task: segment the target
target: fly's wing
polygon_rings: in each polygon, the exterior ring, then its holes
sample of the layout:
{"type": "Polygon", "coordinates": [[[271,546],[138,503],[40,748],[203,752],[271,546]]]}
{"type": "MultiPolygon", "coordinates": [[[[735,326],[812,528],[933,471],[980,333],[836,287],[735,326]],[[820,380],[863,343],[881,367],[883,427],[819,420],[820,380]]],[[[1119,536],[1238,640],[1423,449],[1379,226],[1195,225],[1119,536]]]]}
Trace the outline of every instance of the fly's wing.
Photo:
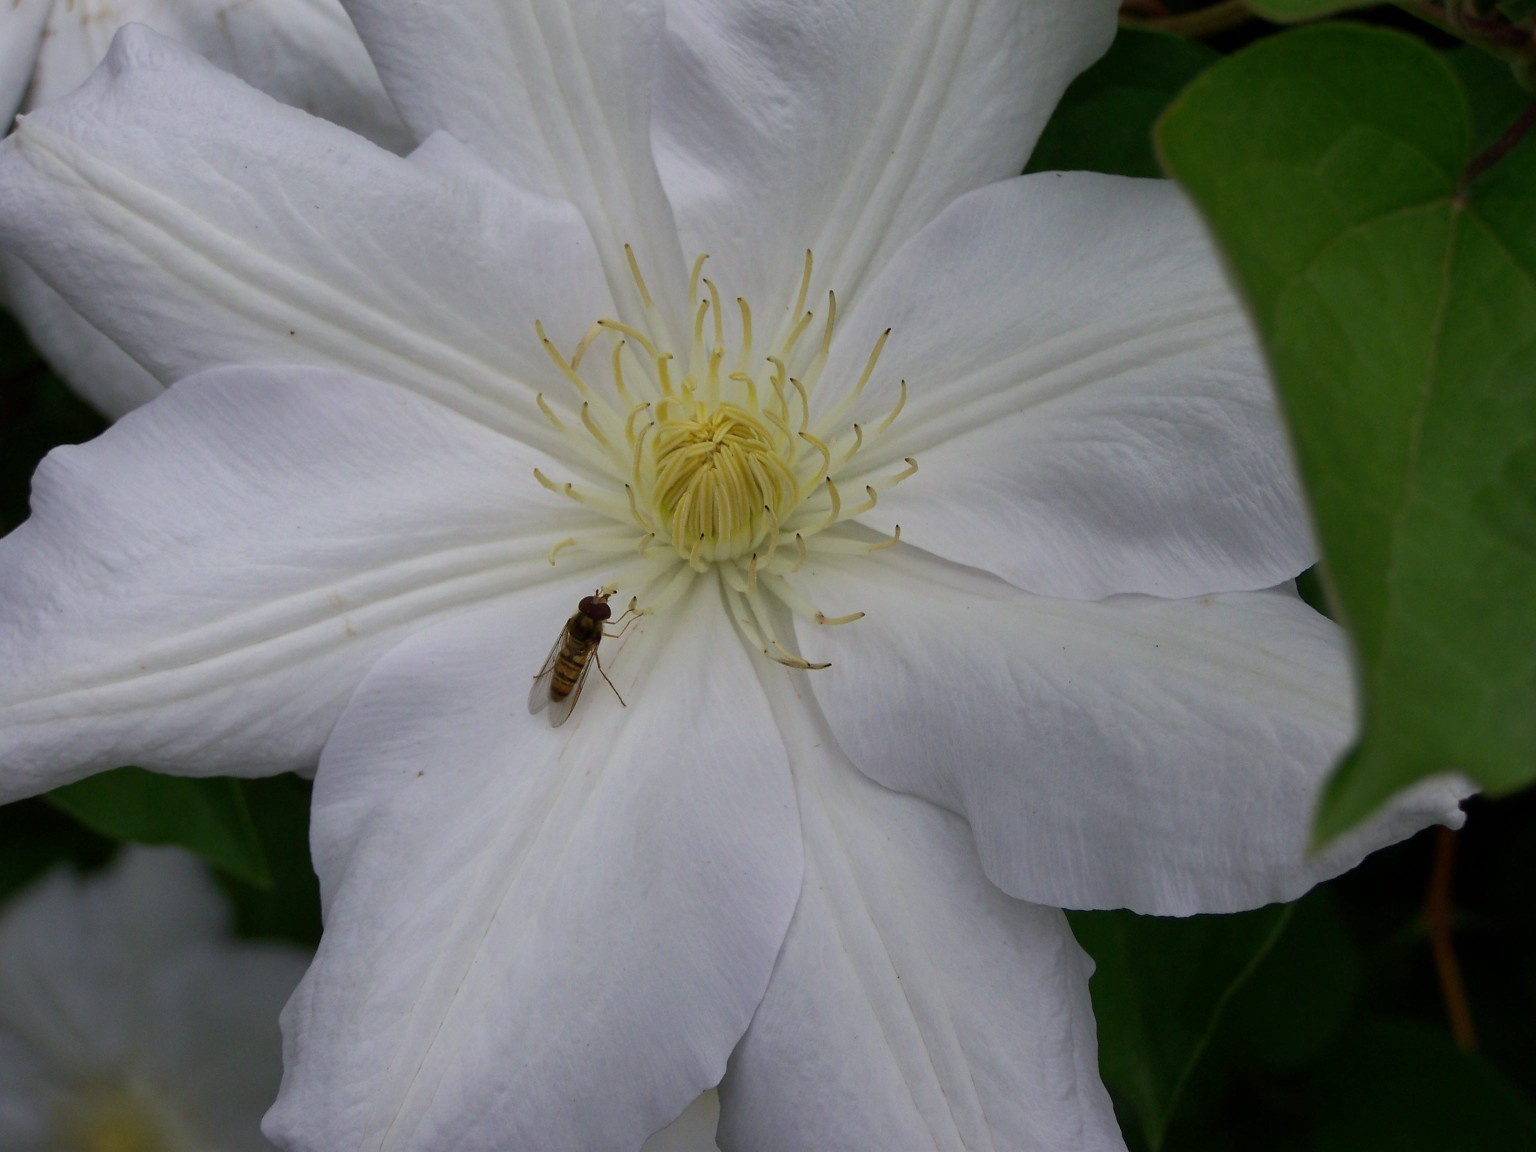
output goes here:
{"type": "Polygon", "coordinates": [[[582,667],[570,692],[562,700],[549,700],[548,720],[551,727],[559,727],[570,717],[581,694],[586,680],[596,660],[595,645],[594,650],[588,653],[588,657],[582,667]]]}
{"type": "Polygon", "coordinates": [[[566,629],[563,626],[539,672],[535,677],[529,694],[528,709],[531,714],[538,714],[551,704],[550,688],[558,654],[565,640],[566,629]]]}

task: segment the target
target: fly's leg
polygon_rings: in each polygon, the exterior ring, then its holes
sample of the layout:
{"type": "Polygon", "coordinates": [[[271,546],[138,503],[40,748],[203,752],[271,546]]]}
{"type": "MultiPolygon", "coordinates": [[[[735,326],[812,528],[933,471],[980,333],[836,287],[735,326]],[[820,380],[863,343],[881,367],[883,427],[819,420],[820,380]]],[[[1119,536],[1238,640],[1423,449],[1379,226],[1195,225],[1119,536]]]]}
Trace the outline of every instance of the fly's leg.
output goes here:
{"type": "Polygon", "coordinates": [[[638,609],[636,598],[632,597],[628,607],[624,613],[614,621],[613,625],[624,624],[615,631],[604,631],[604,639],[616,639],[623,636],[639,619],[648,614],[648,610],[644,611],[638,609]],[[627,619],[628,623],[622,623],[627,619]]]}
{"type": "MultiPolygon", "coordinates": [[[[623,624],[615,630],[610,632],[606,626],[603,632],[604,639],[620,639],[642,617],[647,614],[649,610],[640,610],[637,605],[637,599],[632,597],[624,613],[613,622],[614,625],[623,624]]],[[[627,705],[602,666],[598,653],[595,649],[592,653],[592,660],[622,706],[627,707],[627,705]]]]}
{"type": "Polygon", "coordinates": [[[628,707],[622,696],[615,687],[603,668],[598,653],[595,649],[591,655],[591,657],[601,675],[623,707],[628,707]]]}

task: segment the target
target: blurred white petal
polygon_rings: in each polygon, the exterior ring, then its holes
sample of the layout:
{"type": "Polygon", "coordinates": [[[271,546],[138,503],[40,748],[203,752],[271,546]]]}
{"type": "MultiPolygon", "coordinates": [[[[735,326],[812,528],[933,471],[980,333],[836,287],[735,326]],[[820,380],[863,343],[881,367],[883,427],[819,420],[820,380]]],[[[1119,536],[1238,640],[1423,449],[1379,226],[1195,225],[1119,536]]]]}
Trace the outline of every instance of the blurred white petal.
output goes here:
{"type": "Polygon", "coordinates": [[[0,1145],[16,1152],[62,1148],[146,1147],[250,1152],[271,1149],[260,1133],[259,1120],[276,1092],[281,1069],[277,1013],[303,972],[308,956],[293,947],[230,940],[223,900],[201,863],[180,850],[130,847],[106,872],[83,878],[56,870],[0,910],[0,1145]]]}

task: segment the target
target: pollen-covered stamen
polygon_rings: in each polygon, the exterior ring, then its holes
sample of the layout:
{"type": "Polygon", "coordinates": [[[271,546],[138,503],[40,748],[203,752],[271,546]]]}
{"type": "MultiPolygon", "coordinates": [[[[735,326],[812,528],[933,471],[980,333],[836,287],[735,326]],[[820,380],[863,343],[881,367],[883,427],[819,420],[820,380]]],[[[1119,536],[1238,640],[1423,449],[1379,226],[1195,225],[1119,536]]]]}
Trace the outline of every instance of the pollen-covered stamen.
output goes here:
{"type": "MultiPolygon", "coordinates": [[[[622,579],[628,589],[638,580],[667,588],[666,565],[686,575],[716,573],[747,634],[773,659],[799,668],[819,667],[792,652],[777,636],[774,621],[783,610],[825,626],[853,622],[861,613],[827,614],[789,583],[817,551],[863,555],[895,543],[895,537],[872,544],[868,531],[844,524],[874,510],[884,491],[914,474],[916,462],[894,475],[857,467],[871,445],[890,429],[905,404],[905,382],[888,414],[869,425],[845,420],[873,380],[890,330],[878,336],[857,378],[832,406],[818,405],[818,391],[832,357],[839,301],[830,290],[819,307],[810,308],[813,261],[808,251],[793,306],[770,314],[778,333],[765,348],[754,344],[763,318],[745,299],[729,296],[704,272],[705,256],[692,265],[682,347],[672,346],[632,251],[625,252],[644,315],[598,318],[566,359],[539,328],[546,350],[573,393],[565,404],[539,395],[539,410],[592,468],[576,487],[535,473],[540,484],[616,521],[630,559],[622,579]],[[591,476],[612,476],[611,490],[591,476]]],[[[589,547],[577,536],[553,547],[551,561],[579,551],[610,553],[616,545],[606,532],[589,547]]]]}
{"type": "MultiPolygon", "coordinates": [[[[894,526],[892,535],[888,537],[881,536],[872,541],[856,537],[837,534],[827,534],[817,537],[816,548],[818,555],[865,555],[891,548],[900,542],[901,530],[899,524],[894,526]]],[[[793,568],[782,568],[775,566],[774,571],[792,572],[793,568]]]]}
{"type": "Polygon", "coordinates": [[[657,406],[658,421],[653,441],[654,477],[651,494],[652,506],[678,551],[693,555],[695,542],[703,540],[698,555],[710,562],[742,555],[763,540],[769,531],[768,511],[777,520],[798,503],[799,483],[776,438],[746,411],[730,403],[711,408],[701,401],[688,405],[667,401],[657,406]]]}
{"type": "Polygon", "coordinates": [[[589,533],[579,537],[567,537],[555,543],[547,553],[548,564],[556,566],[563,556],[572,555],[624,556],[636,550],[636,542],[632,534],[599,534],[589,533]]]}
{"type": "Polygon", "coordinates": [[[617,520],[628,519],[627,508],[607,493],[578,490],[571,482],[557,483],[549,478],[539,469],[535,468],[533,473],[536,480],[549,491],[562,495],[575,502],[617,520]]]}
{"type": "Polygon", "coordinates": [[[537,393],[536,402],[542,413],[546,416],[557,431],[565,431],[565,426],[558,416],[550,406],[542,393],[537,393]]]}
{"type": "Polygon", "coordinates": [[[772,612],[758,589],[740,586],[733,580],[725,580],[727,599],[732,606],[734,615],[748,639],[768,658],[790,667],[805,670],[817,670],[829,667],[829,663],[809,661],[791,651],[777,638],[772,612]]]}

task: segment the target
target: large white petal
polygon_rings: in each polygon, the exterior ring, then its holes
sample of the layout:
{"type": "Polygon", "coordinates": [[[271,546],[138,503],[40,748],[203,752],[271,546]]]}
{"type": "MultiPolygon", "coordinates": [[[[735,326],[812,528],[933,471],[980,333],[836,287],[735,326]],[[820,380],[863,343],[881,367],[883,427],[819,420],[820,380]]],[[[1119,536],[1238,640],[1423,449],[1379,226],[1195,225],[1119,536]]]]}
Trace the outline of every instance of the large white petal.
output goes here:
{"type": "Polygon", "coordinates": [[[34,482],[33,517],[0,544],[0,797],[11,800],[123,762],[184,774],[261,774],[311,765],[348,695],[377,657],[422,623],[551,577],[546,550],[581,522],[569,505],[539,488],[529,473],[544,458],[433,403],[385,384],[317,369],[224,369],[176,386],[87,445],[56,449],[42,464],[34,482]]]}
{"type": "Polygon", "coordinates": [[[346,367],[400,384],[498,428],[548,429],[533,397],[537,386],[565,386],[534,334],[540,318],[556,342],[568,349],[610,305],[585,226],[571,206],[521,192],[443,137],[405,161],[337,127],[278,104],[147,29],[131,25],[120,33],[108,58],[78,95],[30,114],[0,151],[0,235],[96,326],[165,383],[222,363],[305,362],[346,367]]]}
{"type": "MultiPolygon", "coordinates": [[[[789,746],[805,834],[804,890],[765,996],[721,1086],[721,1148],[746,1152],[863,1152],[870,1149],[949,1152],[1077,1152],[1123,1148],[1109,1099],[1099,1079],[1088,977],[1092,966],[1077,946],[1060,910],[1013,901],[984,878],[969,829],[960,818],[919,799],[890,792],[859,775],[837,752],[835,740],[819,717],[794,726],[780,718],[783,729],[810,733],[789,746]]],[[[814,708],[791,698],[784,706],[804,713],[814,708]]]]}
{"type": "Polygon", "coordinates": [[[108,417],[114,419],[159,396],[165,390],[163,385],[49,287],[28,265],[8,253],[0,252],[0,298],[25,328],[28,336],[50,366],[68,382],[72,389],[108,417]]]}
{"type": "Polygon", "coordinates": [[[798,624],[802,646],[833,665],[808,677],[844,750],[866,774],[893,788],[926,797],[969,818],[989,877],[1019,898],[1070,908],[1124,907],[1155,914],[1231,911],[1298,896],[1314,883],[1354,865],[1366,853],[1435,822],[1460,825],[1456,791],[1432,782],[1318,857],[1307,855],[1312,816],[1322,781],[1354,735],[1353,689],[1342,631],[1285,589],[1171,600],[1129,595],[1092,603],[1031,596],[995,579],[902,548],[884,554],[886,563],[824,564],[813,586],[832,602],[864,609],[866,618],[837,629],[798,624]]]}
{"type": "Polygon", "coordinates": [[[80,84],[105,54],[116,31],[125,24],[140,23],[174,39],[283,102],[352,129],[393,150],[404,151],[413,141],[384,91],[366,51],[337,0],[72,0],[54,4],[28,95],[28,106],[37,107],[65,96],[80,84]]]}
{"type": "Polygon", "coordinates": [[[907,539],[961,563],[986,568],[1030,592],[1089,599],[1128,591],[1175,597],[1270,587],[1299,573],[1315,556],[1287,443],[1255,337],[1195,214],[1172,183],[1081,173],[1047,173],[1017,179],[976,192],[953,206],[895,257],[841,332],[822,380],[833,389],[857,378],[878,332],[893,328],[866,399],[870,420],[891,404],[899,377],[909,383],[909,400],[888,437],[871,445],[865,466],[878,471],[913,455],[922,472],[889,494],[865,520],[888,531],[899,522],[907,539]]]}
{"type": "Polygon", "coordinates": [[[396,105],[420,137],[444,130],[536,192],[574,202],[590,224],[616,296],[635,314],[637,301],[622,245],[631,244],[654,293],[676,304],[682,299],[682,255],[650,147],[650,96],[663,8],[660,0],[466,0],[458,3],[403,5],[393,0],[345,0],[396,105]]]}
{"type": "Polygon", "coordinates": [[[605,664],[628,708],[594,675],[571,721],[555,730],[525,708],[528,684],[581,589],[533,594],[415,636],[385,658],[359,689],[327,746],[315,784],[312,836],[325,906],[325,932],[317,960],[284,1016],[287,1064],[283,1094],[267,1122],[267,1132],[293,1151],[453,1149],[457,1152],[632,1151],[718,1080],[767,983],[800,887],[801,863],[797,813],[782,742],[710,580],[688,598],[603,648],[605,664]]]}
{"type": "Polygon", "coordinates": [[[0,5],[0,126],[7,127],[22,103],[33,74],[46,22],[54,0],[13,0],[12,3],[0,5]]]}
{"type": "Polygon", "coordinates": [[[667,5],[667,29],[656,87],[657,154],[687,252],[708,251],[725,285],[774,318],[791,305],[807,247],[815,251],[817,295],[833,288],[844,301],[855,298],[866,275],[953,199],[978,186],[1018,174],[1065,84],[1107,48],[1115,28],[1115,0],[955,0],[940,5],[919,0],[842,0],[802,5],[770,0],[688,0],[667,5]]]}

